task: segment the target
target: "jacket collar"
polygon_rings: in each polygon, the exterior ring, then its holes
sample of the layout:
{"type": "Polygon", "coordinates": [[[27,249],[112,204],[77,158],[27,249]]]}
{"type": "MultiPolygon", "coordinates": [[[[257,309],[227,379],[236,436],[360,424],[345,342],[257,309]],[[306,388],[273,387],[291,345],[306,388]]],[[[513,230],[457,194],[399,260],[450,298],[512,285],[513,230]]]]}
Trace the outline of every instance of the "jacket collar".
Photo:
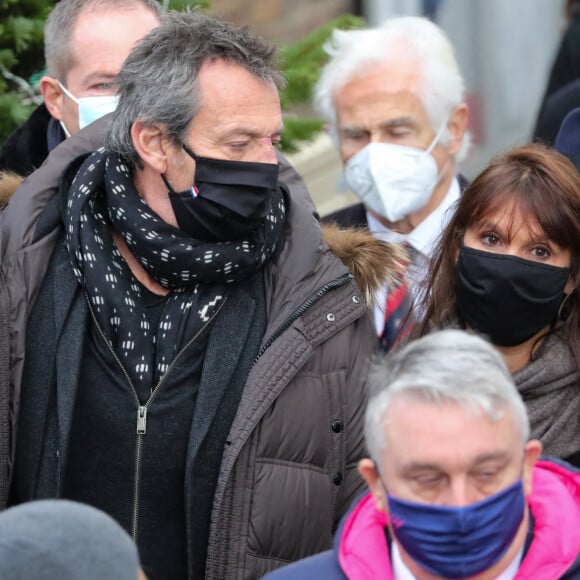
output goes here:
{"type": "Polygon", "coordinates": [[[338,558],[342,569],[348,578],[356,578],[360,580],[393,580],[393,575],[388,543],[384,532],[388,522],[386,514],[377,510],[373,495],[369,493],[362,498],[350,513],[345,521],[338,549],[338,558]]]}
{"type": "Polygon", "coordinates": [[[560,578],[572,567],[578,564],[577,559],[580,553],[580,491],[580,472],[561,462],[551,460],[539,461],[534,469],[532,485],[532,493],[527,499],[535,524],[532,541],[519,569],[516,580],[523,580],[527,578],[560,578]]]}
{"type": "MultiPolygon", "coordinates": [[[[529,524],[534,527],[530,535],[531,541],[514,580],[523,580],[527,578],[560,578],[573,567],[580,566],[579,556],[580,550],[580,472],[565,463],[551,460],[539,461],[534,469],[532,493],[527,499],[532,516],[529,524]]],[[[341,566],[347,577],[359,580],[393,580],[388,543],[385,538],[385,528],[388,522],[386,514],[378,511],[371,493],[360,499],[344,519],[335,548],[341,566]]]]}

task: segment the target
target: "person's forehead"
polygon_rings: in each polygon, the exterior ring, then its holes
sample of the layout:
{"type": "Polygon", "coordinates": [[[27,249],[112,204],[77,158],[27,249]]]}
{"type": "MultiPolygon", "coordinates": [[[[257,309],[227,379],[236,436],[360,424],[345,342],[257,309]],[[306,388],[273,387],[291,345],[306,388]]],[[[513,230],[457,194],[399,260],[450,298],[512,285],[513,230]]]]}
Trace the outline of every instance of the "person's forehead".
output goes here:
{"type": "Polygon", "coordinates": [[[209,97],[218,96],[222,98],[229,97],[238,98],[244,100],[252,97],[246,91],[242,94],[237,95],[237,91],[232,90],[235,82],[242,84],[242,89],[257,89],[261,91],[265,90],[277,93],[277,89],[273,81],[263,80],[239,63],[229,61],[218,58],[214,60],[205,60],[201,66],[198,73],[197,82],[200,92],[203,96],[208,95],[209,97]]]}
{"type": "Polygon", "coordinates": [[[214,119],[216,124],[215,129],[219,128],[224,131],[231,131],[238,126],[246,127],[249,132],[261,132],[264,124],[276,124],[271,130],[282,130],[282,120],[278,90],[273,82],[263,80],[257,77],[240,65],[219,61],[204,63],[199,72],[197,85],[199,90],[200,100],[200,109],[196,117],[210,117],[214,119]],[[231,90],[234,85],[237,90],[231,90]]]}
{"type": "Polygon", "coordinates": [[[389,121],[396,118],[414,118],[417,123],[429,125],[429,121],[427,113],[420,96],[420,77],[417,70],[398,67],[394,69],[382,66],[365,71],[353,78],[337,91],[335,95],[335,104],[340,124],[354,122],[367,118],[375,123],[389,121]]]}
{"type": "Polygon", "coordinates": [[[103,77],[114,78],[119,72],[123,63],[131,50],[144,36],[160,23],[156,14],[141,5],[132,5],[118,8],[109,6],[81,11],[75,23],[70,42],[70,49],[72,58],[68,76],[72,76],[81,83],[85,75],[93,75],[98,74],[103,77]]]}
{"type": "Polygon", "coordinates": [[[503,234],[508,235],[509,239],[519,238],[525,240],[546,238],[546,235],[541,226],[536,216],[524,211],[517,199],[506,195],[507,201],[491,208],[478,220],[470,224],[469,228],[483,228],[492,226],[496,228],[503,234]]]}
{"type": "Polygon", "coordinates": [[[125,27],[128,33],[130,28],[137,27],[144,29],[139,34],[145,33],[160,25],[160,20],[158,14],[140,2],[133,2],[135,3],[124,4],[120,6],[114,3],[100,5],[90,6],[80,11],[77,16],[74,24],[72,33],[73,37],[80,38],[102,23],[106,26],[113,24],[118,24],[125,27]]]}
{"type": "Polygon", "coordinates": [[[436,403],[403,397],[395,400],[382,421],[385,441],[385,461],[393,464],[425,463],[436,464],[443,468],[460,465],[467,467],[481,457],[498,453],[516,454],[521,445],[521,436],[512,410],[507,407],[503,408],[501,418],[493,420],[483,410],[453,402],[436,403]]]}

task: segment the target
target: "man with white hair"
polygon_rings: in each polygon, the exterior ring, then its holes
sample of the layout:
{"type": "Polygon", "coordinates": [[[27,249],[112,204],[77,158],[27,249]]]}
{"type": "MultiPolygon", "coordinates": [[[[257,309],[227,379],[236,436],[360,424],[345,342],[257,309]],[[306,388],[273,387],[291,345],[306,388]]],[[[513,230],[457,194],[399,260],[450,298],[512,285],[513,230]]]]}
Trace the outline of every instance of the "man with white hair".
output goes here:
{"type": "MultiPolygon", "coordinates": [[[[328,124],[340,152],[348,185],[360,198],[362,203],[327,216],[325,220],[347,227],[366,226],[380,239],[405,243],[409,247],[412,265],[407,275],[411,297],[416,301],[419,285],[425,276],[434,245],[446,223],[449,209],[458,198],[465,182],[456,172],[456,163],[463,157],[467,147],[468,108],[464,101],[464,83],[450,43],[441,29],[423,17],[399,17],[387,20],[381,27],[359,31],[335,31],[327,48],[330,58],[323,70],[315,92],[315,105],[328,124]]],[[[385,288],[376,296],[375,323],[382,347],[387,351],[397,339],[401,317],[400,296],[387,297],[385,288]]]]}
{"type": "Polygon", "coordinates": [[[333,549],[272,573],[271,580],[312,579],[405,579],[432,580],[444,578],[488,580],[580,578],[580,473],[567,464],[548,460],[538,461],[542,443],[529,439],[529,423],[526,410],[501,355],[483,339],[459,330],[446,330],[423,337],[374,365],[369,376],[370,395],[365,420],[365,435],[370,457],[359,462],[359,470],[370,491],[356,502],[342,522],[333,549]]]}

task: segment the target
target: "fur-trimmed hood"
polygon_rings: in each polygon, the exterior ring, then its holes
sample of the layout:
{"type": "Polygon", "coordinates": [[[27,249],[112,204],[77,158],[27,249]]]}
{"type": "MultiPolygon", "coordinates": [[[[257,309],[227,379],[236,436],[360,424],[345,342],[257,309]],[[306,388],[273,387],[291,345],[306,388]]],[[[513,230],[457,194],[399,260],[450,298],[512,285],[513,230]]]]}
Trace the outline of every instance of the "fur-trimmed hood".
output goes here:
{"type": "Polygon", "coordinates": [[[6,171],[4,172],[0,172],[0,208],[1,208],[7,205],[11,196],[17,188],[22,182],[23,178],[16,174],[11,172],[6,171]]]}
{"type": "Polygon", "coordinates": [[[397,244],[387,242],[377,239],[367,228],[351,228],[343,229],[334,224],[321,224],[324,240],[332,251],[346,266],[352,273],[360,289],[364,292],[367,305],[372,305],[376,291],[384,285],[391,289],[395,284],[403,263],[409,259],[403,247],[397,244]]]}

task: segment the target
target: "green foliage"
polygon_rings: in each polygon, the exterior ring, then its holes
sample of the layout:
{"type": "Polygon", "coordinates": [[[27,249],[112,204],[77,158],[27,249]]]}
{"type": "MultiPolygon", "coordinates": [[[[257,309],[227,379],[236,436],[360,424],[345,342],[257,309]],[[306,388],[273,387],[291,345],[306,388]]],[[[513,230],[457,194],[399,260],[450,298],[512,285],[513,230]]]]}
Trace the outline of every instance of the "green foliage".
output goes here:
{"type": "Polygon", "coordinates": [[[327,57],[324,46],[332,33],[335,29],[349,30],[365,27],[365,21],[361,18],[349,14],[345,14],[327,23],[299,41],[281,48],[280,52],[283,72],[288,84],[281,94],[282,108],[286,109],[294,104],[303,102],[311,98],[313,88],[318,79],[321,67],[326,63],[327,57]]]}
{"type": "Polygon", "coordinates": [[[32,89],[26,86],[26,80],[43,65],[43,31],[45,18],[54,4],[54,0],[0,0],[0,142],[30,115],[40,98],[32,89]]]}
{"type": "MultiPolygon", "coordinates": [[[[46,17],[57,0],[0,0],[0,143],[20,124],[25,121],[41,98],[26,86],[26,81],[35,86],[43,71],[43,30],[46,17]]],[[[287,152],[295,151],[300,143],[314,138],[322,128],[322,121],[315,118],[306,118],[296,113],[296,105],[310,102],[313,88],[318,79],[322,65],[327,61],[323,46],[334,29],[351,29],[364,27],[363,19],[349,15],[343,15],[319,28],[303,39],[281,48],[282,69],[288,85],[281,92],[281,102],[285,117],[285,131],[282,141],[282,148],[287,152]]],[[[180,10],[195,6],[207,8],[211,5],[211,0],[159,0],[166,8],[180,10]]]]}
{"type": "Polygon", "coordinates": [[[279,147],[284,153],[295,153],[299,148],[301,143],[308,142],[315,138],[323,129],[323,121],[316,118],[292,117],[285,115],[284,122],[284,132],[279,147]]]}
{"type": "Polygon", "coordinates": [[[211,4],[211,0],[158,0],[163,4],[165,8],[181,11],[185,10],[189,7],[199,6],[204,9],[209,8],[211,4]]]}
{"type": "Polygon", "coordinates": [[[324,47],[333,30],[338,29],[347,30],[365,27],[365,21],[361,18],[347,14],[338,17],[317,29],[300,41],[283,47],[280,51],[282,62],[282,70],[287,82],[286,86],[281,92],[281,100],[282,108],[285,113],[285,129],[281,144],[281,148],[286,152],[293,152],[297,150],[301,142],[309,141],[318,135],[323,126],[322,120],[318,119],[297,117],[291,114],[292,108],[296,105],[310,102],[314,86],[318,80],[321,68],[325,64],[327,57],[324,47]]]}
{"type": "MultiPolygon", "coordinates": [[[[20,124],[27,119],[30,114],[42,99],[35,87],[43,73],[44,65],[44,22],[57,0],[0,0],[0,143],[20,124]],[[26,87],[27,82],[32,86],[26,87]]],[[[171,9],[182,10],[189,6],[200,6],[206,9],[210,4],[210,0],[159,0],[162,4],[171,9]]]]}

